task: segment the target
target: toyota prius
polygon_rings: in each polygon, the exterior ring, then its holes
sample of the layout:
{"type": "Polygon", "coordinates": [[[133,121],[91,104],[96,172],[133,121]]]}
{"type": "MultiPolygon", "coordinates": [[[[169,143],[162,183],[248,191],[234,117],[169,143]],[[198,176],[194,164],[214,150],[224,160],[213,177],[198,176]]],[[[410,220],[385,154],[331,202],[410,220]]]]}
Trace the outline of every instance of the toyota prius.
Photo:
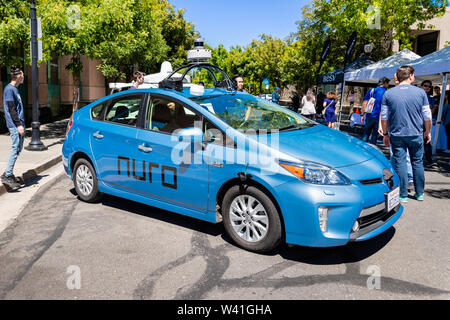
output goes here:
{"type": "Polygon", "coordinates": [[[246,93],[218,88],[207,88],[191,85],[178,90],[165,88],[129,90],[105,97],[75,112],[69,124],[63,151],[64,168],[73,181],[76,192],[82,201],[97,202],[105,193],[212,223],[223,223],[226,232],[236,245],[250,251],[262,253],[275,249],[281,242],[297,245],[316,247],[330,247],[370,239],[389,229],[401,216],[403,209],[399,201],[399,180],[387,158],[376,148],[348,135],[316,123],[280,106],[246,93]]]}

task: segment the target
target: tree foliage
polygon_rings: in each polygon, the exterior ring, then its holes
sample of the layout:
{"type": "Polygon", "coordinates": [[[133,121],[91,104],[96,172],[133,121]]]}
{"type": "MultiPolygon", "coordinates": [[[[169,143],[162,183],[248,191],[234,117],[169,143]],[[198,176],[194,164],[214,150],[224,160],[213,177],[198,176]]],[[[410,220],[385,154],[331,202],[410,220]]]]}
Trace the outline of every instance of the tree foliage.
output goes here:
{"type": "MultiPolygon", "coordinates": [[[[57,57],[71,56],[70,63],[65,67],[74,77],[74,109],[77,109],[77,89],[83,68],[81,57],[85,56],[91,59],[100,61],[99,68],[105,77],[116,79],[130,78],[131,74],[136,70],[151,72],[157,71],[164,60],[168,60],[177,65],[184,61],[187,49],[192,47],[195,36],[194,26],[185,20],[181,9],[176,11],[167,0],[38,0],[37,5],[37,15],[41,18],[43,38],[44,60],[48,60],[50,56],[57,57]]],[[[19,64],[25,55],[25,62],[30,63],[29,54],[29,10],[30,2],[26,0],[1,0],[0,11],[0,65],[19,64]]]]}

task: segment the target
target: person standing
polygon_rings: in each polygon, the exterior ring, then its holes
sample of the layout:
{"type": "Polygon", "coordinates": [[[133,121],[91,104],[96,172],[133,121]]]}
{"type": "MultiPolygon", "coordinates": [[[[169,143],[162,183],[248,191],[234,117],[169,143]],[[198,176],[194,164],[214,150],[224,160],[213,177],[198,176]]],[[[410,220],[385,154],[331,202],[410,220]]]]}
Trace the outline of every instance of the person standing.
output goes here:
{"type": "Polygon", "coordinates": [[[333,128],[334,128],[335,122],[336,122],[335,117],[336,98],[336,94],[333,92],[328,92],[327,94],[327,98],[324,99],[323,107],[324,109],[324,120],[328,127],[333,128]]]}
{"type": "Polygon", "coordinates": [[[310,88],[307,92],[307,94],[303,97],[302,102],[302,109],[301,114],[306,117],[310,119],[313,119],[316,113],[315,104],[315,97],[313,92],[310,88]]]}
{"type": "Polygon", "coordinates": [[[370,143],[376,145],[378,136],[378,127],[381,107],[381,103],[384,95],[386,91],[389,86],[389,78],[384,77],[379,80],[378,87],[369,91],[364,98],[363,108],[362,109],[361,117],[362,123],[364,120],[364,131],[362,140],[370,143]],[[373,104],[373,107],[368,105],[373,104]],[[367,116],[364,119],[364,114],[367,116]]]}
{"type": "Polygon", "coordinates": [[[139,89],[139,86],[143,84],[144,82],[145,73],[138,71],[136,71],[133,75],[132,88],[131,86],[130,90],[139,89]]]}
{"type": "MultiPolygon", "coordinates": [[[[426,93],[430,108],[430,110],[433,114],[434,104],[434,98],[432,97],[432,93],[433,89],[432,82],[428,80],[426,80],[421,83],[421,87],[425,92],[426,93]]],[[[425,157],[426,165],[431,167],[434,163],[432,151],[432,145],[430,144],[426,144],[425,147],[425,157]]]]}
{"type": "Polygon", "coordinates": [[[295,112],[298,113],[298,112],[300,105],[300,99],[297,90],[293,89],[292,92],[291,100],[292,100],[291,108],[290,109],[295,112]]]}
{"type": "Polygon", "coordinates": [[[442,120],[443,125],[444,123],[446,133],[447,143],[447,150],[443,151],[446,153],[450,153],[450,90],[445,91],[445,103],[443,107],[442,120]]]}
{"type": "Polygon", "coordinates": [[[384,95],[381,105],[381,120],[383,136],[383,141],[386,146],[392,145],[392,149],[394,161],[394,168],[400,179],[400,201],[405,204],[408,199],[408,181],[406,161],[406,157],[407,151],[409,151],[413,172],[414,185],[416,193],[415,198],[420,201],[424,201],[425,176],[423,163],[424,143],[431,143],[431,110],[429,104],[428,98],[423,90],[412,85],[415,79],[414,70],[411,66],[402,66],[397,71],[396,75],[400,85],[388,90],[384,95]]]}
{"type": "Polygon", "coordinates": [[[273,92],[272,95],[272,102],[278,104],[279,104],[279,101],[281,97],[280,95],[281,91],[279,87],[275,87],[273,92]]]}
{"type": "Polygon", "coordinates": [[[2,174],[1,179],[2,183],[14,189],[20,187],[20,180],[14,176],[13,171],[16,161],[23,148],[25,133],[25,125],[23,104],[19,93],[18,88],[24,81],[24,72],[18,68],[12,67],[10,72],[11,78],[11,82],[5,87],[3,96],[5,117],[7,126],[12,140],[11,151],[9,159],[4,173],[2,174]]]}
{"type": "Polygon", "coordinates": [[[319,93],[317,95],[316,110],[316,114],[317,114],[321,115],[323,111],[324,99],[325,101],[326,96],[323,92],[323,89],[319,89],[319,93]]]}
{"type": "Polygon", "coordinates": [[[243,76],[239,74],[235,74],[232,79],[236,87],[236,91],[241,92],[245,92],[244,89],[244,81],[243,76]]]}

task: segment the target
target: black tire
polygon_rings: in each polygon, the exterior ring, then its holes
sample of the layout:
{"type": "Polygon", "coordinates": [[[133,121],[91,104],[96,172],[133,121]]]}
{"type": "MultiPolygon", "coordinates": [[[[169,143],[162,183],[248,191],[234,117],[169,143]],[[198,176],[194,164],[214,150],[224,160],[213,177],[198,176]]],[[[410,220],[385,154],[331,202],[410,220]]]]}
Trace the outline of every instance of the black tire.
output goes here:
{"type": "Polygon", "coordinates": [[[223,199],[222,206],[222,216],[225,229],[227,233],[237,245],[246,250],[258,253],[266,253],[278,247],[282,239],[282,227],[279,212],[269,196],[257,188],[252,186],[234,186],[227,191],[223,199]],[[246,220],[239,221],[245,214],[239,213],[245,211],[240,207],[241,211],[237,210],[236,206],[240,200],[244,201],[247,200],[246,208],[250,208],[254,206],[253,210],[258,212],[252,215],[247,211],[246,220]],[[264,209],[259,211],[257,207],[264,209]],[[258,207],[258,203],[263,206],[258,207]],[[261,235],[265,232],[264,236],[261,235]]]}
{"type": "Polygon", "coordinates": [[[95,170],[90,162],[83,158],[81,158],[76,161],[73,172],[73,180],[75,189],[80,199],[86,202],[91,203],[97,202],[103,195],[103,194],[99,192],[98,186],[98,182],[95,170]]]}

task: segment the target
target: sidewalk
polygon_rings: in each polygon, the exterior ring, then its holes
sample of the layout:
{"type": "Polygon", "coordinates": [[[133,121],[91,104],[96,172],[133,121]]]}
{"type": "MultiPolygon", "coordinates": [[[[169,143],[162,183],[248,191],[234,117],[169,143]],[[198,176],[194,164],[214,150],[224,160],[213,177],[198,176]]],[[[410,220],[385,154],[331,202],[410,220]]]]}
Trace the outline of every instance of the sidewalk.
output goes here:
{"type": "MultiPolygon", "coordinates": [[[[42,125],[41,124],[40,130],[42,143],[48,148],[44,151],[29,151],[25,149],[29,144],[31,140],[31,128],[27,128],[23,152],[19,155],[14,168],[14,173],[16,177],[20,177],[25,182],[36,177],[42,172],[48,169],[62,161],[61,154],[62,145],[64,141],[67,124],[69,120],[68,119],[42,125]]],[[[3,174],[7,164],[11,148],[11,139],[8,133],[4,134],[0,134],[0,175],[3,174]]],[[[7,190],[5,186],[0,183],[0,195],[4,194],[7,190]]]]}

